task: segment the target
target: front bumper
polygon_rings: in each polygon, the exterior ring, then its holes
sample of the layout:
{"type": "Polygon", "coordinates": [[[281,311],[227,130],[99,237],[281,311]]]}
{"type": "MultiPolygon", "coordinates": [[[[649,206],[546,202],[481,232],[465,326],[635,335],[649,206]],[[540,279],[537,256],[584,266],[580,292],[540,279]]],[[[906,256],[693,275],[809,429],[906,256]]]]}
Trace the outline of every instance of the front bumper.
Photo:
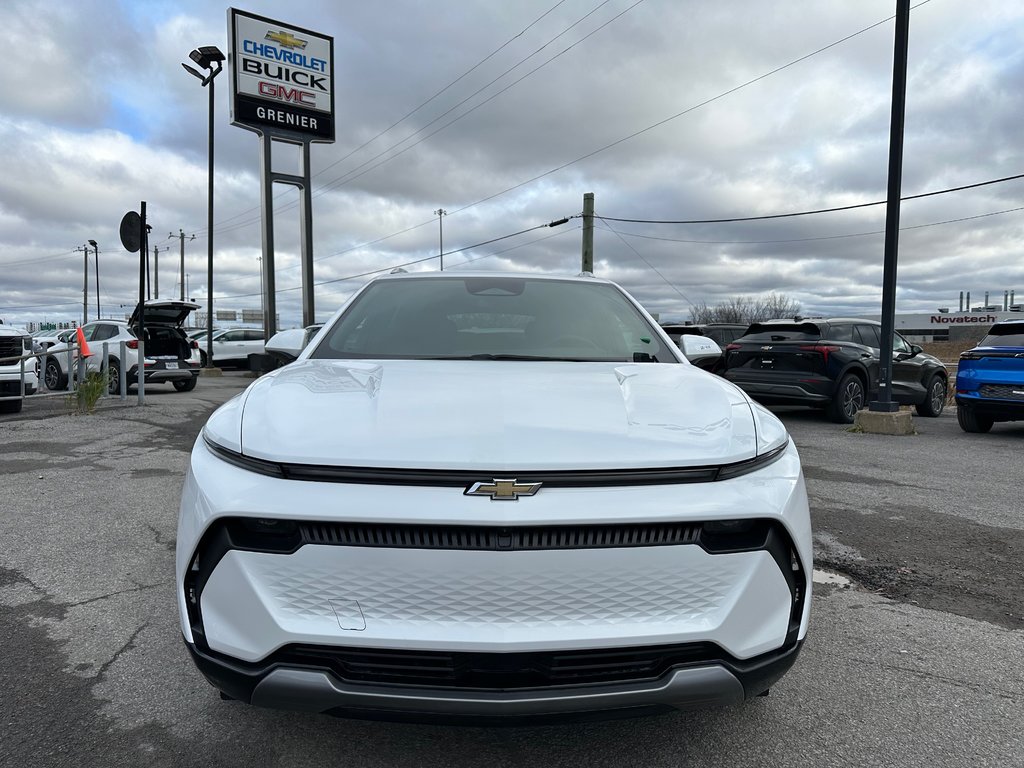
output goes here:
{"type": "Polygon", "coordinates": [[[515,718],[573,712],[607,713],[694,707],[736,702],[762,691],[789,668],[806,633],[810,605],[811,540],[806,494],[794,446],[764,470],[716,483],[589,488],[551,488],[528,501],[508,504],[463,495],[462,489],[289,480],[251,472],[217,458],[200,438],[193,452],[183,494],[178,533],[177,584],[183,636],[200,668],[213,684],[235,698],[262,705],[353,715],[362,710],[375,717],[476,716],[515,718]],[[537,655],[650,654],[661,648],[677,649],[652,666],[581,679],[535,676],[537,655]],[[454,679],[402,673],[352,674],[351,654],[364,652],[375,658],[394,654],[449,657],[454,679]],[[674,541],[559,543],[517,546],[539,531],[583,533],[596,530],[647,536],[646,529],[684,532],[674,541]],[[720,547],[705,540],[701,522],[757,516],[762,543],[720,547]],[[286,523],[291,534],[268,533],[265,521],[286,523]],[[485,680],[459,672],[481,667],[485,680]]]}
{"type": "MultiPolygon", "coordinates": [[[[193,661],[212,685],[236,700],[264,707],[370,719],[457,723],[476,725],[512,724],[563,719],[601,719],[734,705],[766,691],[794,665],[803,643],[747,661],[735,660],[715,648],[700,648],[703,660],[678,663],[647,679],[593,684],[517,689],[457,689],[431,686],[371,685],[345,679],[344,672],[325,664],[288,662],[286,653],[258,664],[247,664],[186,644],[193,661]]],[[[492,654],[490,659],[475,658],[477,666],[501,667],[506,674],[514,668],[505,654],[492,654]]],[[[635,655],[654,658],[650,648],[615,649],[620,656],[635,655]]],[[[685,657],[684,647],[655,649],[668,657],[685,657]]],[[[531,662],[520,657],[518,663],[532,666],[531,662]]]]}

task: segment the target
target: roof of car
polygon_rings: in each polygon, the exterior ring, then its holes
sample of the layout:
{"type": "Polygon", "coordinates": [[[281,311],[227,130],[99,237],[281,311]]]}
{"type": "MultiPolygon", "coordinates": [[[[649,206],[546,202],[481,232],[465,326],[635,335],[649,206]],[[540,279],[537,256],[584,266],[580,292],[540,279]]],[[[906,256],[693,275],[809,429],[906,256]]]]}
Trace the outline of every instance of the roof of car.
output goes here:
{"type": "Polygon", "coordinates": [[[469,277],[474,278],[509,278],[537,280],[595,282],[612,284],[612,281],[602,278],[596,277],[589,273],[579,273],[575,275],[567,275],[525,272],[487,271],[460,271],[453,273],[446,273],[431,271],[410,273],[406,272],[394,272],[376,277],[373,282],[384,280],[400,280],[437,278],[460,279],[469,277]]]}

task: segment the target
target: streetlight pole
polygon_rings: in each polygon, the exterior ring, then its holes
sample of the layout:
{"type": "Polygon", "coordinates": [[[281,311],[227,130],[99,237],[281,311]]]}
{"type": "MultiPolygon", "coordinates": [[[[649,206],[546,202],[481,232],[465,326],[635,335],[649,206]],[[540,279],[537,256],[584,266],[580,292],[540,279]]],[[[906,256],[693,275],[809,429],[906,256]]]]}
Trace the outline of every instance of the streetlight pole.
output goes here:
{"type": "Polygon", "coordinates": [[[96,292],[97,320],[101,319],[100,290],[98,260],[98,243],[94,240],[91,239],[87,242],[94,248],[96,284],[96,292]]]}
{"type": "Polygon", "coordinates": [[[215,46],[204,46],[192,51],[189,55],[190,59],[210,73],[205,76],[187,64],[182,64],[184,69],[201,80],[203,87],[209,86],[208,151],[208,219],[207,231],[208,249],[207,282],[208,303],[207,330],[207,369],[213,369],[212,341],[213,329],[213,262],[214,170],[214,78],[223,69],[224,54],[215,46]]]}
{"type": "Polygon", "coordinates": [[[442,217],[448,213],[444,209],[439,208],[433,213],[439,217],[439,249],[440,271],[443,271],[443,221],[442,217]]]}

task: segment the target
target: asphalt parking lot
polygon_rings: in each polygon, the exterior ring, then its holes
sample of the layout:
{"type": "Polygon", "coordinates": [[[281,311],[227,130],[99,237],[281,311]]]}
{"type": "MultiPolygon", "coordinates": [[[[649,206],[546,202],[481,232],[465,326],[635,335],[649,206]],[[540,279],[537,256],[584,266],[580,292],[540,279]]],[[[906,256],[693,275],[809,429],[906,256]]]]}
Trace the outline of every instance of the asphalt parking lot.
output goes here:
{"type": "Polygon", "coordinates": [[[192,394],[152,387],[144,407],[106,402],[91,416],[72,415],[59,399],[27,404],[22,415],[0,417],[3,540],[0,550],[0,702],[0,764],[15,766],[319,766],[333,764],[361,766],[1024,766],[1024,515],[1020,484],[1024,425],[997,425],[989,435],[962,434],[951,411],[936,419],[916,419],[917,436],[897,438],[853,433],[805,410],[779,411],[801,451],[814,520],[818,568],[851,578],[850,585],[816,583],[810,635],[797,665],[769,695],[740,707],[597,724],[491,729],[385,724],[263,710],[220,699],[193,667],[180,640],[173,587],[173,556],[178,498],[189,449],[210,410],[249,383],[242,374],[202,379],[192,394]]]}

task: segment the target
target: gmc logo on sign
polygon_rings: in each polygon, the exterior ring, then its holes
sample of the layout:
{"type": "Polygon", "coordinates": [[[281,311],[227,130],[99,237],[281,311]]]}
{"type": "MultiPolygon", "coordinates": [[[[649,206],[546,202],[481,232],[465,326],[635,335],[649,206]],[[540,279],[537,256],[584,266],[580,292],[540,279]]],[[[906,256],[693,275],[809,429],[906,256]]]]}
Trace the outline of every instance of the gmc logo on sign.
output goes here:
{"type": "Polygon", "coordinates": [[[308,106],[316,106],[316,94],[312,92],[299,90],[298,88],[290,88],[277,84],[261,81],[258,85],[258,90],[261,95],[281,100],[287,102],[296,103],[308,106]]]}

